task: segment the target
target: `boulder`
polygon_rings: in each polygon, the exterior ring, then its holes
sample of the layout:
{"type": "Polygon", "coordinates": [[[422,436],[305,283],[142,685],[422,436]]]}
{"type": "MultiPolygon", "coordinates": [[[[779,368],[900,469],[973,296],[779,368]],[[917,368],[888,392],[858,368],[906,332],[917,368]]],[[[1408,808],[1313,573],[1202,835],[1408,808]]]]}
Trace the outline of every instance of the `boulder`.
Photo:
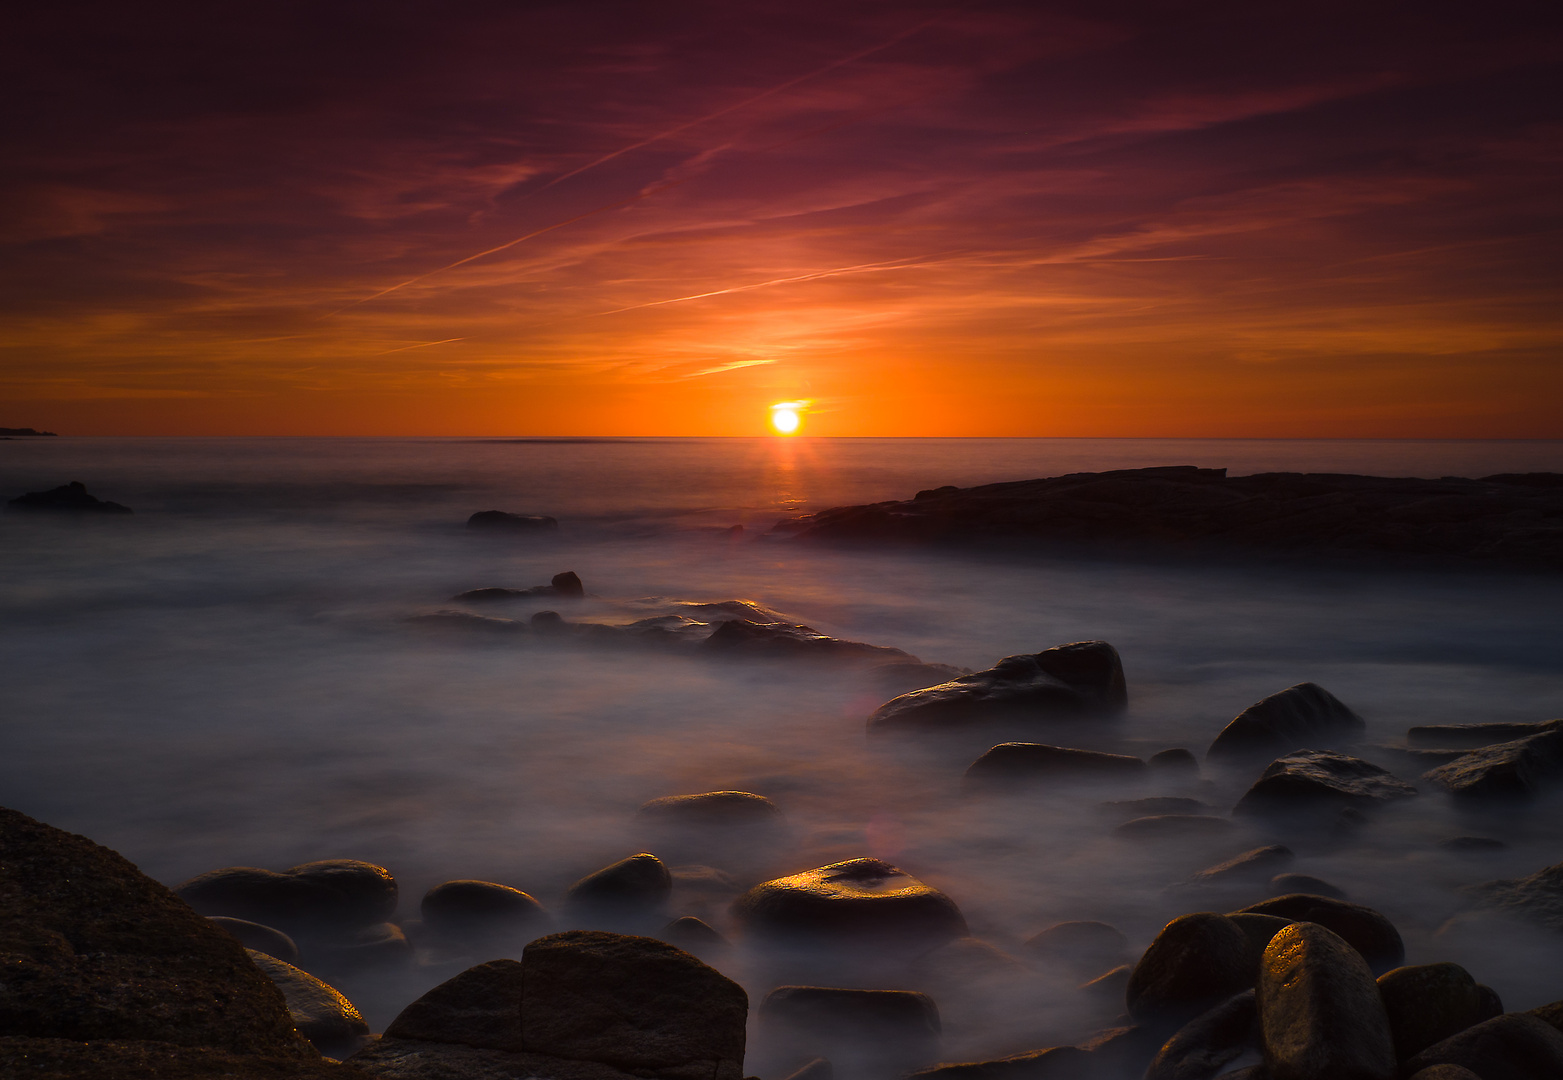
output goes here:
{"type": "Polygon", "coordinates": [[[686,952],[654,939],[589,931],[575,931],[547,936],[531,943],[524,951],[520,1011],[523,1045],[528,1052],[601,1063],[652,1080],[742,1080],[748,1000],[743,989],[686,952]]]}
{"type": "Polygon", "coordinates": [[[1184,748],[1171,748],[1154,753],[1147,762],[1151,769],[1159,775],[1170,777],[1197,777],[1199,773],[1199,766],[1197,758],[1191,750],[1184,748]]]}
{"type": "Polygon", "coordinates": [[[1563,862],[1542,869],[1525,878],[1490,881],[1473,888],[1477,909],[1520,918],[1563,933],[1563,862]]]}
{"type": "Polygon", "coordinates": [[[1224,1065],[1261,1044],[1255,991],[1251,989],[1234,996],[1189,1021],[1162,1045],[1144,1075],[1144,1080],[1207,1080],[1221,1072],[1224,1065]]]}
{"type": "Polygon", "coordinates": [[[1144,778],[1146,763],[1137,757],[1027,742],[1008,742],[994,746],[970,765],[964,774],[968,787],[1011,788],[1040,785],[1050,786],[1071,781],[1111,780],[1132,781],[1144,778]]]}
{"type": "Polygon", "coordinates": [[[342,974],[368,969],[407,966],[413,959],[413,946],[400,926],[389,923],[380,923],[328,938],[307,939],[304,958],[311,968],[328,972],[342,974]]]}
{"type": "Polygon", "coordinates": [[[1273,694],[1250,706],[1225,726],[1206,753],[1210,761],[1239,762],[1260,758],[1275,758],[1305,747],[1328,746],[1358,738],[1366,729],[1365,721],[1327,691],[1312,682],[1304,682],[1273,694]]]}
{"type": "Polygon", "coordinates": [[[355,859],[331,859],[305,863],[285,871],[288,876],[300,880],[313,882],[341,893],[346,899],[345,919],[351,926],[362,926],[383,923],[395,914],[398,903],[398,887],[394,877],[384,867],[355,859]]]}
{"type": "Polygon", "coordinates": [[[1115,648],[1103,641],[1087,641],[1058,646],[1035,654],[1023,654],[1004,658],[991,668],[896,697],[877,708],[867,724],[871,733],[951,729],[994,721],[1031,721],[1121,713],[1127,702],[1121,662],[1115,648]]]}
{"type": "Polygon", "coordinates": [[[1445,788],[1461,799],[1476,801],[1512,801],[1532,798],[1563,779],[1563,721],[1558,721],[1536,734],[1474,750],[1425,774],[1424,778],[1445,788]]]}
{"type": "Polygon", "coordinates": [[[730,944],[724,936],[700,918],[684,916],[670,922],[659,935],[659,939],[702,958],[721,952],[729,948],[730,944]]]}
{"type": "Polygon", "coordinates": [[[747,619],[732,619],[719,623],[700,646],[706,653],[720,656],[758,659],[805,660],[839,663],[888,662],[918,662],[917,658],[899,649],[835,638],[801,624],[753,622],[747,619]]]}
{"type": "Polygon", "coordinates": [[[554,532],[558,530],[558,522],[554,517],[542,515],[524,515],[495,510],[475,512],[469,518],[466,524],[466,528],[487,531],[523,532],[554,532]]]}
{"type": "Polygon", "coordinates": [[[916,662],[885,663],[874,668],[869,672],[876,688],[883,692],[896,695],[937,685],[971,673],[969,669],[938,663],[916,662]]]}
{"type": "Polygon", "coordinates": [[[1245,912],[1239,912],[1226,916],[1243,931],[1249,942],[1251,951],[1256,965],[1269,943],[1277,933],[1293,921],[1276,916],[1245,912]]]}
{"type": "Polygon", "coordinates": [[[26,493],[9,500],[7,506],[8,512],[25,513],[51,513],[124,515],[134,513],[130,508],[114,502],[101,500],[89,494],[82,482],[74,481],[65,485],[44,491],[26,493]]]}
{"type": "Polygon", "coordinates": [[[698,794],[667,796],[649,801],[640,807],[637,815],[645,820],[660,823],[689,826],[761,825],[774,823],[780,812],[775,804],[763,796],[741,791],[718,791],[698,794]]]}
{"type": "Polygon", "coordinates": [[[523,965],[519,961],[502,958],[472,967],[433,988],[404,1008],[386,1029],[385,1037],[457,1044],[478,1048],[516,1052],[525,1050],[521,1020],[523,965]]]}
{"type": "Polygon", "coordinates": [[[201,874],[176,887],[175,892],[199,913],[237,918],[279,928],[292,936],[331,935],[384,922],[396,910],[397,886],[391,874],[382,867],[358,860],[340,859],[308,863],[280,873],[254,867],[228,867],[201,874]]]}
{"type": "Polygon", "coordinates": [[[1235,881],[1245,881],[1273,874],[1277,868],[1288,865],[1296,858],[1291,849],[1279,844],[1273,844],[1250,850],[1200,871],[1191,879],[1198,884],[1222,884],[1235,881]]]}
{"type": "Polygon", "coordinates": [[[759,1025],[768,1040],[790,1046],[810,1056],[825,1056],[844,1065],[853,1075],[888,1071],[899,1073],[925,1063],[936,1054],[940,1032],[939,1012],[933,1000],[923,993],[895,990],[872,990],[806,986],[782,986],[771,991],[759,1007],[759,1025]]]}
{"type": "Polygon", "coordinates": [[[1430,1066],[1415,1073],[1409,1080],[1483,1080],[1483,1078],[1463,1067],[1458,1065],[1443,1064],[1430,1066]]]}
{"type": "Polygon", "coordinates": [[[733,913],[751,935],[775,941],[835,948],[879,948],[924,953],[967,934],[965,920],[951,899],[896,867],[877,859],[863,858],[832,864],[755,886],[734,902],[733,913]]]}
{"type": "Polygon", "coordinates": [[[1337,935],[1316,923],[1299,922],[1282,929],[1264,951],[1256,993],[1265,1061],[1273,1080],[1395,1080],[1397,1060],[1388,1019],[1372,974],[1360,954],[1337,935]]]}
{"type": "Polygon", "coordinates": [[[1300,750],[1273,761],[1233,808],[1235,814],[1275,814],[1301,812],[1336,811],[1343,807],[1360,807],[1383,803],[1416,795],[1416,788],[1379,767],[1361,759],[1330,751],[1300,750]]]}
{"type": "Polygon", "coordinates": [[[45,1075],[43,1062],[60,1061],[56,1075],[111,1076],[137,1062],[162,1064],[136,1075],[175,1075],[175,1059],[224,1062],[240,1076],[259,1075],[268,1067],[285,1076],[348,1075],[319,1063],[318,1053],[297,1033],[282,995],[232,935],[191,910],[168,889],[146,877],[116,852],[0,807],[0,960],[5,970],[0,993],[0,1075],[45,1075]]]}
{"type": "Polygon", "coordinates": [[[298,947],[292,938],[276,929],[249,921],[220,916],[208,916],[209,921],[231,934],[248,950],[260,951],[288,963],[296,963],[299,957],[298,947]]]}
{"type": "Polygon", "coordinates": [[[548,914],[535,899],[525,892],[496,883],[473,880],[454,880],[435,886],[426,893],[420,905],[424,927],[433,934],[452,939],[494,939],[522,942],[543,934],[550,924],[548,914]]]}
{"type": "Polygon", "coordinates": [[[578,912],[588,917],[609,918],[635,918],[660,913],[666,904],[672,890],[672,878],[666,866],[654,855],[644,852],[618,861],[577,881],[567,892],[567,903],[578,912]]]}
{"type": "Polygon", "coordinates": [[[1455,1065],[1469,1070],[1485,1080],[1554,1080],[1563,1075],[1563,1033],[1537,1017],[1523,1013],[1508,1013],[1472,1026],[1418,1053],[1405,1063],[1404,1070],[1409,1076],[1436,1065],[1455,1065]]]}
{"type": "Polygon", "coordinates": [[[1132,966],[1125,964],[1113,968],[1077,987],[1080,991],[1105,1000],[1113,1000],[1121,1003],[1126,995],[1129,979],[1133,970],[1132,966]]]}
{"type": "Polygon", "coordinates": [[[1218,839],[1229,835],[1236,826],[1230,819],[1209,815],[1187,814],[1162,814],[1136,818],[1118,825],[1113,831],[1113,835],[1126,839],[1145,842],[1218,839]]]}
{"type": "Polygon", "coordinates": [[[1024,943],[1028,952],[1040,959],[1098,971],[1120,962],[1127,949],[1127,940],[1121,931],[1107,923],[1096,921],[1070,921],[1056,924],[1034,935],[1024,943]]]}
{"type": "Polygon", "coordinates": [[[468,602],[482,602],[508,600],[536,597],[554,597],[576,599],[585,597],[584,586],[580,578],[571,570],[554,575],[549,584],[520,589],[497,587],[486,587],[466,591],[453,596],[452,600],[468,602]]]}
{"type": "Polygon", "coordinates": [[[352,1003],[337,990],[305,971],[265,953],[255,950],[247,950],[253,962],[281,991],[294,1024],[300,1034],[326,1056],[343,1059],[357,1051],[369,1037],[369,1026],[352,1003]]]}
{"type": "Polygon", "coordinates": [[[1163,928],[1130,973],[1126,994],[1129,1015],[1142,1024],[1154,1024],[1166,1030],[1176,1029],[1214,1006],[1254,986],[1254,953],[1245,932],[1228,917],[1211,913],[1193,913],[1175,919],[1163,928]]]}
{"type": "Polygon", "coordinates": [[[1314,876],[1300,873],[1282,873],[1275,876],[1268,881],[1271,897],[1297,893],[1301,893],[1342,900],[1348,899],[1346,893],[1335,885],[1314,876]]]}
{"type": "Polygon", "coordinates": [[[1356,949],[1375,972],[1384,972],[1401,965],[1405,957],[1404,943],[1395,927],[1385,916],[1366,906],[1327,897],[1304,894],[1290,894],[1269,899],[1241,909],[1241,913],[1253,913],[1277,916],[1292,922],[1311,922],[1326,927],[1356,949]]]}
{"type": "Polygon", "coordinates": [[[1563,726],[1563,719],[1535,722],[1511,722],[1414,726],[1407,730],[1407,742],[1413,745],[1426,747],[1474,749],[1523,739],[1563,726]]]}
{"type": "Polygon", "coordinates": [[[1377,981],[1393,1038],[1397,1059],[1404,1060],[1460,1031],[1504,1013],[1496,991],[1477,983],[1464,968],[1457,964],[1445,962],[1396,968],[1379,976],[1377,981]]]}

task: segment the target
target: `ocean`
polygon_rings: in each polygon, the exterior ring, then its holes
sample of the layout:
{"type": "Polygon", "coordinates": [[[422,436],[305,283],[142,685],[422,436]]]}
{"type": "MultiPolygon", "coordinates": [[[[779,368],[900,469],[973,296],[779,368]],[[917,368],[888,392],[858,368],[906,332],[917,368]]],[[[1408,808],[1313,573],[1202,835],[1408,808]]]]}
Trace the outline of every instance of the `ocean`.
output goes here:
{"type": "MultiPolygon", "coordinates": [[[[923,488],[1162,464],[1429,477],[1563,470],[1563,442],[1002,439],[56,439],[0,441],[0,497],[76,481],[137,513],[73,523],[0,516],[1,803],[114,848],[168,885],[227,864],[282,869],[308,860],[351,856],[388,866],[401,882],[404,916],[435,883],[469,877],[523,888],[556,913],[569,883],[625,855],[652,849],[673,865],[713,863],[740,886],[856,856],[881,856],[951,895],[983,941],[1024,958],[1024,939],[1058,920],[1105,919],[1141,949],[1169,917],[1200,906],[1176,886],[1201,868],[1277,837],[1247,824],[1218,842],[1141,845],[1115,837],[1102,801],[1149,793],[1075,787],[1035,798],[972,800],[959,787],[969,757],[868,741],[863,720],[888,695],[860,670],[605,647],[582,640],[440,632],[410,617],[458,607],[453,594],[482,586],[530,587],[573,569],[591,596],[574,604],[536,597],[481,609],[511,619],[551,607],[572,621],[627,622],[681,601],[748,599],[826,633],[972,669],[1069,641],[1107,639],[1124,657],[1131,709],[1083,741],[1140,756],[1179,745],[1201,754],[1226,721],[1257,699],[1300,681],[1319,682],[1368,720],[1368,744],[1396,744],[1410,724],[1542,720],[1563,715],[1563,580],[1523,573],[1398,571],[812,548],[766,537],[777,519],[830,506],[908,497],[923,488]],[[633,812],[653,797],[728,788],[765,794],[784,810],[787,827],[767,848],[719,852],[646,834],[633,812]],[[492,509],[557,517],[556,534],[493,537],[463,528],[470,513],[492,509]]],[[[1563,859],[1563,817],[1556,799],[1514,816],[1472,817],[1427,787],[1344,838],[1283,838],[1298,856],[1291,870],[1320,876],[1396,920],[1413,963],[1455,958],[1519,1009],[1563,997],[1563,948],[1549,935],[1448,925],[1473,882],[1524,875],[1563,859]],[[1469,834],[1503,838],[1509,847],[1478,857],[1447,852],[1436,841],[1469,834]]],[[[1033,970],[974,982],[933,974],[950,1061],[1076,1040],[1118,1011],[1086,1000],[1061,972],[1033,970]]],[[[404,1003],[449,973],[429,966],[343,984],[378,1031],[404,1003]]],[[[1252,778],[1208,774],[1191,793],[1224,813],[1252,778]]],[[[681,892],[680,907],[733,934],[722,894],[681,892]]],[[[725,970],[759,997],[771,971],[740,948],[725,970]]],[[[1420,771],[1388,750],[1364,752],[1409,781],[1420,771]]]]}

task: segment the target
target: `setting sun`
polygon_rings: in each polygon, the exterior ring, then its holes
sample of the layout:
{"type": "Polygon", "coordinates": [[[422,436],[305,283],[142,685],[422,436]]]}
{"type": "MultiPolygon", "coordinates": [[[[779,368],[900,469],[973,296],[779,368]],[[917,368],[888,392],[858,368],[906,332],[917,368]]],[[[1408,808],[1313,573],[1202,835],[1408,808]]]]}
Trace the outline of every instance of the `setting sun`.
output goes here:
{"type": "Polygon", "coordinates": [[[799,402],[782,402],[771,406],[771,424],[779,434],[788,435],[796,433],[801,425],[801,412],[803,404],[799,402]]]}

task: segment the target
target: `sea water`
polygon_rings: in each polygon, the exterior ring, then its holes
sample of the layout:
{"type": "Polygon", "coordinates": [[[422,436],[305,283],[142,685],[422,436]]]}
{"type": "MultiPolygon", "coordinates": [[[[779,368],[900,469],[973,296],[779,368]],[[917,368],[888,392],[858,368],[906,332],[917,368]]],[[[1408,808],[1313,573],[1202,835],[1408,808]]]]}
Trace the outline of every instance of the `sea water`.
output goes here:
{"type": "MultiPolygon", "coordinates": [[[[53,439],[0,441],[0,495],[80,482],[137,513],[70,523],[0,516],[0,803],[114,848],[169,885],[222,865],[283,868],[317,858],[354,857],[388,866],[401,882],[405,917],[431,885],[462,877],[521,887],[553,910],[576,878],[659,841],[635,824],[636,807],[662,795],[738,788],[771,797],[788,822],[773,845],[738,855],[681,848],[659,852],[675,864],[714,862],[741,885],[865,854],[887,859],[951,895],[984,941],[1025,959],[1024,939],[1058,920],[1105,919],[1142,948],[1169,917],[1212,904],[1177,887],[1201,868],[1277,837],[1247,824],[1219,842],[1143,846],[1115,837],[1101,802],[1155,791],[1075,787],[1039,798],[972,800],[958,782],[974,753],[886,747],[865,738],[864,718],[888,695],[860,671],[601,647],[530,637],[432,633],[409,617],[453,607],[453,594],[481,586],[531,587],[573,569],[593,596],[575,605],[535,598],[483,610],[519,620],[546,606],[573,620],[625,621],[641,599],[754,601],[826,633],[972,669],[1064,642],[1104,638],[1121,652],[1131,692],[1129,715],[1071,743],[1144,755],[1179,745],[1201,753],[1229,718],[1260,697],[1305,680],[1322,684],[1368,720],[1367,743],[1395,744],[1411,724],[1541,720],[1563,715],[1562,580],[1518,573],[1190,564],[807,547],[766,536],[777,519],[834,505],[909,497],[923,488],[1162,464],[1431,477],[1563,469],[1560,442],[1124,440],[519,439],[53,439]],[[557,517],[557,534],[492,537],[462,528],[468,514],[488,508],[557,517]]],[[[1323,877],[1397,921],[1413,963],[1456,958],[1518,1009],[1563,997],[1563,953],[1549,935],[1439,934],[1474,882],[1524,875],[1563,859],[1563,826],[1555,799],[1513,816],[1471,818],[1425,784],[1423,795],[1386,808],[1348,838],[1283,838],[1298,854],[1292,870],[1323,877]],[[1481,857],[1451,855],[1436,841],[1464,833],[1503,838],[1509,848],[1481,857]]],[[[952,981],[943,996],[947,1058],[991,1056],[1078,1038],[1116,1013],[1082,1000],[1071,974],[952,981]]],[[[444,972],[421,970],[345,986],[378,1028],[444,972]]],[[[1190,793],[1225,813],[1253,777],[1209,773],[1190,793]]],[[[677,904],[731,934],[724,897],[681,893],[677,904]]],[[[726,969],[759,996],[768,976],[739,950],[726,969]]],[[[1421,770],[1388,753],[1375,759],[1411,781],[1421,770]]]]}

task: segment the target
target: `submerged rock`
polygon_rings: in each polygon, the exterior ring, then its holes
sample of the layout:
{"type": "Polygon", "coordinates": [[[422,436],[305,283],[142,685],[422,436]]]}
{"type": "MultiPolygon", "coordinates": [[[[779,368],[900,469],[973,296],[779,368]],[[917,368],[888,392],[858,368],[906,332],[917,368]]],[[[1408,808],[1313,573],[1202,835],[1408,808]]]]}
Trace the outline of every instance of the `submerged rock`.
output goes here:
{"type": "Polygon", "coordinates": [[[1379,804],[1416,795],[1416,787],[1395,777],[1386,770],[1361,759],[1330,751],[1299,750],[1273,761],[1233,808],[1235,814],[1267,814],[1328,811],[1379,804]]]}
{"type": "Polygon", "coordinates": [[[324,1055],[343,1060],[359,1049],[369,1037],[369,1027],[355,1006],[337,990],[305,971],[265,953],[253,949],[247,950],[253,962],[282,992],[290,1015],[298,1031],[324,1055]]]}
{"type": "Polygon", "coordinates": [[[658,935],[659,939],[702,958],[728,949],[731,945],[722,934],[701,919],[691,916],[684,916],[670,922],[658,935]]]}
{"type": "Polygon", "coordinates": [[[649,801],[639,808],[638,816],[651,822],[689,826],[739,826],[773,824],[779,815],[779,810],[772,801],[760,795],[737,791],[719,791],[696,794],[668,796],[649,801]]]}
{"type": "Polygon", "coordinates": [[[643,852],[616,862],[581,879],[571,886],[567,893],[567,901],[575,910],[590,917],[615,918],[638,918],[656,915],[662,911],[671,893],[672,879],[667,867],[654,855],[643,852]]]}
{"type": "Polygon", "coordinates": [[[1526,738],[1563,725],[1563,719],[1535,722],[1513,722],[1412,726],[1407,733],[1407,741],[1413,745],[1426,747],[1474,749],[1526,738]]]}
{"type": "Polygon", "coordinates": [[[1563,721],[1553,721],[1535,734],[1474,750],[1425,774],[1425,779],[1441,785],[1455,795],[1467,800],[1498,801],[1529,799],[1563,779],[1563,721]]]}
{"type": "Polygon", "coordinates": [[[1121,931],[1107,923],[1096,921],[1071,921],[1056,924],[1029,938],[1025,943],[1026,949],[1038,958],[1099,971],[1116,963],[1123,957],[1127,948],[1127,940],[1121,931]]]}
{"type": "Polygon", "coordinates": [[[1476,909],[1520,918],[1563,934],[1563,862],[1540,870],[1524,878],[1489,881],[1470,890],[1476,898],[1476,909]]]}
{"type": "Polygon", "coordinates": [[[444,938],[456,940],[487,940],[524,942],[545,933],[550,924],[549,916],[539,902],[523,891],[496,883],[466,879],[445,882],[430,889],[425,895],[420,906],[423,925],[429,932],[444,938]]]}
{"type": "Polygon", "coordinates": [[[968,786],[989,788],[1046,785],[1074,780],[1135,780],[1143,778],[1146,771],[1145,762],[1137,757],[1035,743],[1009,742],[994,746],[969,766],[964,775],[968,786]]]}
{"type": "Polygon", "coordinates": [[[797,659],[852,662],[877,661],[918,662],[917,658],[899,649],[834,638],[800,624],[750,622],[745,618],[719,622],[702,644],[703,650],[713,654],[751,658],[797,659]]]}
{"type": "Polygon", "coordinates": [[[1118,825],[1112,834],[1121,838],[1145,842],[1220,838],[1230,834],[1236,826],[1228,818],[1194,814],[1162,814],[1136,818],[1118,825]]]}
{"type": "Polygon", "coordinates": [[[357,860],[343,859],[308,863],[280,873],[253,867],[228,867],[204,873],[177,886],[175,892],[199,913],[232,917],[277,927],[292,935],[317,935],[348,931],[383,922],[396,910],[397,888],[394,878],[385,868],[357,860]]]}
{"type": "Polygon", "coordinates": [[[1168,777],[1186,776],[1197,777],[1200,771],[1198,761],[1191,749],[1178,747],[1160,751],[1152,755],[1148,760],[1148,765],[1159,774],[1168,777]]]}
{"type": "Polygon", "coordinates": [[[1250,850],[1200,871],[1192,879],[1193,883],[1206,885],[1246,880],[1273,874],[1277,868],[1288,865],[1295,860],[1295,855],[1290,848],[1279,844],[1273,844],[1250,850]]]}
{"type": "Polygon", "coordinates": [[[1272,759],[1305,747],[1328,746],[1357,738],[1366,730],[1366,722],[1326,690],[1311,682],[1304,682],[1273,694],[1250,706],[1225,726],[1206,753],[1210,761],[1240,761],[1267,757],[1272,759]]]}
{"type": "Polygon", "coordinates": [[[1058,646],[1039,653],[1011,656],[999,661],[994,667],[891,699],[876,710],[868,722],[870,732],[941,730],[994,721],[1029,721],[1111,714],[1124,710],[1127,700],[1122,667],[1116,650],[1104,641],[1087,641],[1058,646]]]}
{"type": "Polygon", "coordinates": [[[815,946],[845,948],[885,948],[922,954],[968,933],[965,921],[952,899],[878,858],[862,858],[830,865],[757,885],[737,899],[732,907],[735,915],[751,935],[776,941],[815,946]]]}
{"type": "Polygon", "coordinates": [[[1404,1060],[1437,1043],[1476,1024],[1502,1014],[1503,1010],[1499,996],[1491,988],[1477,983],[1465,969],[1457,964],[1445,962],[1396,968],[1380,976],[1377,981],[1390,1026],[1398,1060],[1404,1060]]]}
{"type": "Polygon", "coordinates": [[[8,512],[27,513],[56,513],[79,514],[83,513],[121,515],[134,513],[130,508],[114,502],[101,500],[88,493],[82,482],[74,481],[68,484],[44,491],[26,493],[9,500],[7,506],[8,512]]]}
{"type": "Polygon", "coordinates": [[[260,951],[290,964],[296,964],[299,958],[298,946],[291,937],[279,930],[250,921],[220,916],[208,916],[209,921],[231,934],[248,950],[260,951]]]}
{"type": "Polygon", "coordinates": [[[770,992],[759,1007],[759,1029],[772,1041],[790,1044],[809,1056],[823,1056],[847,1066],[851,1073],[900,1073],[927,1062],[937,1051],[941,1028],[939,1012],[935,1002],[925,994],[910,991],[850,989],[812,986],[780,986],[770,992]]]}
{"type": "Polygon", "coordinates": [[[553,576],[549,585],[543,585],[520,589],[497,587],[487,587],[465,591],[451,598],[456,601],[480,602],[518,599],[536,597],[552,597],[576,599],[585,597],[584,585],[578,575],[572,571],[566,571],[553,576]]]}
{"type": "Polygon", "coordinates": [[[1298,893],[1302,893],[1342,900],[1350,899],[1346,893],[1338,887],[1324,880],[1311,875],[1296,873],[1276,874],[1269,882],[1272,897],[1298,893]]]}
{"type": "Polygon", "coordinates": [[[536,532],[553,532],[558,530],[558,522],[554,517],[543,515],[524,515],[495,510],[475,512],[469,518],[466,524],[466,528],[493,531],[536,532]]]}
{"type": "Polygon", "coordinates": [[[1266,1066],[1275,1080],[1311,1080],[1328,1077],[1343,1080],[1395,1080],[1397,1062],[1389,1022],[1373,976],[1360,954],[1332,931],[1311,922],[1297,922],[1278,932],[1264,951],[1256,993],[1266,1066]]]}
{"type": "Polygon", "coordinates": [[[1372,908],[1342,900],[1307,894],[1292,894],[1265,900],[1241,909],[1242,913],[1273,915],[1294,922],[1313,922],[1330,930],[1355,948],[1374,971],[1381,972],[1400,966],[1405,958],[1404,944],[1398,931],[1390,920],[1372,908]]]}

